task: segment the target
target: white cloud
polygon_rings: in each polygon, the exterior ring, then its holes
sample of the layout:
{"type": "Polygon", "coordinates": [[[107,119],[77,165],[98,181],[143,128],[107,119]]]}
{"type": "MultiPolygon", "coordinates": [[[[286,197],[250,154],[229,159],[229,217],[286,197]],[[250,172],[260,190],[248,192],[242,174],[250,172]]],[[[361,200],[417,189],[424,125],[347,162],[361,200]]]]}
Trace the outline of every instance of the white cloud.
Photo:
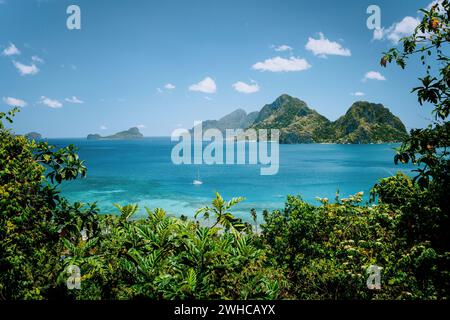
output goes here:
{"type": "Polygon", "coordinates": [[[34,75],[38,73],[39,71],[39,69],[34,63],[30,65],[26,65],[16,61],[13,61],[14,66],[18,69],[19,73],[23,76],[24,75],[34,75]]]}
{"type": "Polygon", "coordinates": [[[365,94],[365,93],[357,91],[358,92],[354,92],[350,94],[353,96],[364,96],[365,94]]]}
{"type": "Polygon", "coordinates": [[[204,99],[209,101],[213,100],[211,97],[205,96],[204,99]]]}
{"type": "Polygon", "coordinates": [[[47,106],[51,108],[61,108],[63,105],[60,101],[48,98],[49,97],[41,96],[39,103],[40,103],[47,106]]]}
{"type": "Polygon", "coordinates": [[[85,102],[81,100],[75,96],[70,97],[72,98],[65,98],[65,102],[66,101],[70,103],[78,104],[82,104],[85,102]]]}
{"type": "Polygon", "coordinates": [[[24,107],[28,104],[25,101],[17,98],[11,97],[3,97],[3,99],[4,103],[12,107],[24,107]]]}
{"type": "Polygon", "coordinates": [[[205,78],[196,84],[192,84],[189,88],[190,91],[196,91],[206,93],[215,93],[217,90],[216,84],[214,80],[212,78],[208,77],[205,78]]]}
{"type": "Polygon", "coordinates": [[[139,129],[144,129],[147,127],[143,124],[139,124],[135,126],[139,129]]]}
{"type": "Polygon", "coordinates": [[[366,73],[363,79],[363,81],[370,80],[375,80],[382,81],[386,80],[386,78],[378,72],[374,71],[370,71],[366,73]]]}
{"type": "Polygon", "coordinates": [[[389,39],[392,43],[397,44],[401,38],[409,36],[413,34],[416,28],[420,23],[420,19],[409,16],[405,16],[400,22],[395,23],[390,27],[386,29],[382,29],[374,30],[373,39],[377,40],[389,39]]]}
{"type": "Polygon", "coordinates": [[[107,128],[107,126],[103,125],[101,125],[100,128],[102,130],[106,130],[107,128]]]}
{"type": "Polygon", "coordinates": [[[273,58],[264,60],[263,62],[258,62],[252,66],[253,70],[276,72],[289,72],[308,70],[311,66],[306,60],[294,57],[290,57],[289,59],[282,58],[278,56],[273,58]]]}
{"type": "Polygon", "coordinates": [[[10,43],[8,47],[3,50],[3,55],[8,56],[14,55],[18,55],[21,54],[20,50],[12,43],[10,43]]]}
{"type": "Polygon", "coordinates": [[[293,48],[287,45],[282,45],[278,46],[275,46],[273,47],[275,51],[280,52],[288,51],[292,51],[293,49],[293,48]]]}
{"type": "Polygon", "coordinates": [[[34,55],[31,57],[32,61],[40,63],[44,63],[44,60],[38,56],[36,55],[34,55]]]}
{"type": "Polygon", "coordinates": [[[171,83],[168,83],[163,86],[163,90],[161,87],[156,88],[156,89],[159,94],[163,94],[164,92],[168,92],[176,89],[176,86],[175,85],[171,83]]]}
{"type": "Polygon", "coordinates": [[[402,21],[398,23],[393,25],[392,30],[389,30],[387,34],[387,38],[393,42],[396,43],[403,37],[408,36],[413,34],[416,27],[420,24],[420,20],[417,18],[415,18],[407,16],[402,21]]]}
{"type": "Polygon", "coordinates": [[[323,33],[319,33],[319,39],[316,39],[309,37],[305,48],[310,51],[315,55],[321,57],[325,57],[328,55],[351,56],[351,52],[349,49],[342,47],[342,45],[337,42],[329,41],[331,40],[326,39],[323,33]]]}
{"type": "Polygon", "coordinates": [[[250,84],[245,83],[241,81],[239,81],[235,83],[231,86],[237,91],[243,93],[249,94],[257,92],[261,89],[260,88],[258,84],[252,81],[252,83],[250,84]]]}

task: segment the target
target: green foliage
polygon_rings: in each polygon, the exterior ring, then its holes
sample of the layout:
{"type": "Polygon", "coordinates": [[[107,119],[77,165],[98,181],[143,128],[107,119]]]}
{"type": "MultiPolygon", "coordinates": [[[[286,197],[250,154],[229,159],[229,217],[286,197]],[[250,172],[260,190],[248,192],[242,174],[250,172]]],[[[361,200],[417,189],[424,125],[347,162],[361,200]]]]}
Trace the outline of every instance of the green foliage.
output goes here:
{"type": "MultiPolygon", "coordinates": [[[[139,206],[132,204],[123,206],[116,204],[119,214],[101,216],[95,204],[70,203],[59,194],[54,184],[86,176],[86,168],[72,146],[58,150],[46,143],[31,141],[22,136],[14,136],[5,126],[3,121],[11,122],[18,109],[0,113],[0,300],[69,298],[76,299],[282,299],[450,299],[449,200],[449,148],[448,102],[450,66],[441,48],[450,40],[448,24],[450,3],[446,0],[428,10],[423,10],[424,16],[414,35],[403,40],[403,53],[393,48],[381,59],[382,66],[394,60],[405,69],[407,58],[423,52],[422,62],[427,66],[427,75],[421,79],[421,86],[413,89],[420,102],[435,103],[436,123],[428,128],[413,130],[401,146],[394,161],[418,163],[418,176],[412,179],[402,173],[380,180],[371,191],[371,203],[363,205],[361,193],[330,203],[328,199],[319,199],[321,206],[310,205],[298,197],[288,196],[284,209],[264,213],[264,223],[258,227],[256,210],[250,212],[255,228],[235,217],[230,210],[244,198],[236,198],[226,201],[217,193],[211,205],[197,210],[195,218],[202,214],[204,220],[169,217],[163,209],[147,210],[147,218],[134,218],[139,206]],[[380,290],[367,289],[367,270],[372,264],[382,267],[380,290]],[[81,270],[81,289],[69,289],[66,282],[76,266],[81,270]],[[440,64],[439,75],[433,77],[425,55],[433,56],[433,52],[440,64]],[[211,215],[215,221],[209,226],[211,215]]],[[[385,109],[357,102],[339,123],[347,138],[359,141],[375,137],[379,139],[403,131],[403,125],[385,109]],[[374,118],[379,125],[368,126],[374,118]]],[[[258,121],[273,120],[285,125],[294,118],[300,125],[308,116],[327,122],[297,99],[284,95],[260,112],[258,121]],[[273,112],[281,108],[284,114],[273,112]]],[[[332,131],[316,129],[315,133],[322,138],[332,131]]],[[[311,135],[306,133],[301,137],[311,139],[311,135]]]]}
{"type": "Polygon", "coordinates": [[[297,197],[289,196],[284,210],[264,214],[265,223],[261,226],[264,239],[270,249],[270,257],[275,260],[277,265],[281,266],[288,278],[288,294],[298,299],[426,299],[449,298],[450,276],[448,272],[449,252],[440,253],[426,241],[409,242],[404,236],[402,229],[405,220],[401,211],[393,209],[391,205],[385,204],[366,206],[359,205],[362,193],[330,204],[327,199],[322,199],[323,206],[317,207],[307,204],[297,197]],[[381,281],[381,290],[368,290],[366,283],[367,277],[366,270],[371,265],[382,267],[381,281]]]}
{"type": "Polygon", "coordinates": [[[51,180],[74,179],[85,174],[84,164],[73,152],[73,148],[55,149],[12,134],[4,128],[0,131],[0,270],[0,299],[46,299],[59,298],[82,299],[272,299],[289,298],[312,299],[435,299],[448,298],[450,254],[447,249],[448,239],[439,214],[441,209],[427,191],[403,174],[385,179],[374,186],[372,196],[379,204],[361,205],[362,192],[331,204],[327,199],[320,199],[322,206],[313,206],[289,195],[284,211],[264,212],[264,223],[258,227],[256,210],[249,213],[255,224],[255,233],[248,223],[234,217],[230,210],[244,198],[236,198],[226,201],[217,193],[211,205],[197,210],[196,217],[202,216],[204,220],[169,217],[163,209],[147,210],[147,218],[135,218],[138,209],[137,205],[115,205],[120,213],[112,215],[100,215],[95,204],[70,203],[59,195],[51,180]],[[368,290],[366,269],[371,265],[382,266],[382,289],[378,291],[368,290]],[[66,282],[72,274],[74,266],[80,269],[81,289],[68,289],[66,282]]]}
{"type": "Polygon", "coordinates": [[[398,218],[400,220],[397,227],[399,235],[410,243],[427,241],[432,243],[434,247],[448,251],[450,238],[448,234],[448,212],[444,212],[432,191],[421,188],[419,184],[414,182],[407,176],[399,173],[395,176],[383,179],[372,188],[372,199],[378,198],[379,202],[387,205],[402,213],[398,218]]]}
{"type": "Polygon", "coordinates": [[[444,53],[450,39],[449,17],[450,13],[450,4],[448,0],[438,2],[427,10],[421,10],[423,14],[422,20],[411,36],[402,39],[403,45],[402,49],[393,48],[382,57],[381,64],[385,66],[394,60],[402,69],[407,66],[408,59],[420,56],[420,60],[425,68],[425,75],[419,78],[420,85],[412,89],[412,93],[416,93],[420,105],[427,103],[434,105],[435,122],[426,128],[411,130],[410,137],[404,140],[395,158],[395,162],[407,163],[411,162],[418,165],[414,180],[424,192],[418,192],[418,199],[406,198],[405,202],[400,200],[403,210],[411,212],[409,220],[412,236],[431,240],[435,244],[448,250],[449,246],[450,215],[449,197],[450,191],[450,155],[448,149],[450,145],[450,126],[448,120],[450,109],[450,57],[444,53]],[[437,66],[433,66],[431,61],[437,62],[437,66]]]}
{"type": "Polygon", "coordinates": [[[238,236],[241,231],[249,230],[249,225],[242,222],[242,220],[234,217],[230,211],[229,213],[229,209],[245,199],[242,197],[234,198],[227,202],[223,200],[219,193],[216,192],[216,198],[212,202],[212,207],[207,206],[202,208],[198,209],[195,214],[195,218],[197,218],[199,214],[203,214],[204,218],[209,219],[211,213],[215,215],[216,220],[211,229],[213,230],[218,224],[224,227],[226,231],[230,230],[238,236]]]}
{"type": "Polygon", "coordinates": [[[435,183],[440,187],[445,188],[444,192],[448,195],[449,177],[449,154],[447,150],[450,143],[450,137],[448,119],[450,109],[449,90],[450,80],[450,58],[444,53],[444,49],[450,40],[449,20],[450,4],[448,0],[443,0],[427,10],[421,10],[424,14],[421,22],[417,27],[413,35],[402,39],[403,43],[402,51],[395,48],[384,54],[381,63],[384,67],[393,60],[402,68],[406,67],[408,59],[418,55],[427,73],[419,79],[420,85],[411,91],[416,93],[420,104],[429,103],[434,104],[435,123],[424,129],[416,129],[411,131],[411,137],[404,141],[395,160],[405,163],[409,161],[423,166],[416,170],[420,173],[417,178],[423,188],[435,183]],[[434,70],[429,60],[438,62],[438,70],[434,70]]]}
{"type": "Polygon", "coordinates": [[[12,109],[5,113],[6,112],[0,112],[0,129],[4,129],[5,128],[2,120],[5,119],[8,123],[12,123],[13,122],[13,118],[16,113],[20,111],[21,110],[17,107],[12,108],[12,109]]]}
{"type": "Polygon", "coordinates": [[[60,183],[64,180],[75,180],[78,176],[85,177],[88,169],[84,166],[84,161],[80,160],[76,153],[76,148],[72,145],[56,150],[55,147],[50,145],[46,142],[42,142],[36,143],[33,141],[30,146],[34,152],[34,158],[37,162],[41,163],[49,169],[47,176],[52,182],[60,183]]]}
{"type": "MultiPolygon", "coordinates": [[[[248,232],[247,225],[232,215],[229,209],[244,199],[236,198],[226,202],[218,193],[211,206],[200,210],[206,215],[213,213],[216,219],[214,226],[206,227],[195,221],[168,217],[163,209],[147,210],[147,219],[133,219],[133,215],[138,211],[137,205],[116,206],[120,215],[100,215],[95,204],[70,203],[59,195],[52,183],[75,179],[86,175],[86,169],[72,146],[57,150],[45,143],[37,143],[12,134],[0,123],[0,299],[42,299],[61,298],[86,299],[129,299],[133,298],[198,299],[214,298],[239,299],[273,299],[281,297],[283,278],[276,266],[271,266],[266,259],[266,251],[256,236],[248,232]],[[66,283],[74,266],[79,267],[81,274],[81,289],[68,289],[66,283]]],[[[11,122],[15,111],[0,116],[11,122]]]]}
{"type": "MultiPolygon", "coordinates": [[[[136,206],[120,207],[121,216],[100,216],[100,236],[83,240],[65,240],[65,260],[67,266],[74,264],[81,268],[82,278],[81,290],[69,292],[79,299],[125,299],[136,298],[193,299],[220,298],[225,299],[276,298],[280,297],[281,278],[275,268],[266,265],[265,250],[259,246],[253,235],[230,232],[220,233],[217,227],[210,228],[201,226],[193,221],[183,221],[166,215],[165,211],[161,209],[152,210],[147,209],[148,217],[144,219],[128,220],[129,214],[135,210],[136,206]]],[[[236,201],[222,202],[224,207],[236,201]]],[[[63,279],[66,273],[62,270],[61,276],[63,279]]]]}
{"type": "MultiPolygon", "coordinates": [[[[78,214],[80,208],[68,204],[65,200],[60,198],[57,191],[45,181],[44,176],[46,168],[39,163],[35,155],[42,151],[41,146],[21,136],[14,136],[4,126],[1,120],[5,118],[8,122],[12,122],[12,116],[18,110],[14,109],[7,114],[0,114],[0,271],[0,299],[40,299],[49,295],[55,280],[55,272],[58,268],[58,246],[60,234],[59,230],[65,226],[71,229],[68,218],[79,219],[86,223],[88,220],[78,214]]],[[[70,178],[60,167],[83,170],[70,160],[78,157],[73,152],[73,148],[62,152],[53,153],[50,149],[46,154],[58,164],[49,166],[47,175],[54,176],[62,175],[61,180],[70,178]]]]}

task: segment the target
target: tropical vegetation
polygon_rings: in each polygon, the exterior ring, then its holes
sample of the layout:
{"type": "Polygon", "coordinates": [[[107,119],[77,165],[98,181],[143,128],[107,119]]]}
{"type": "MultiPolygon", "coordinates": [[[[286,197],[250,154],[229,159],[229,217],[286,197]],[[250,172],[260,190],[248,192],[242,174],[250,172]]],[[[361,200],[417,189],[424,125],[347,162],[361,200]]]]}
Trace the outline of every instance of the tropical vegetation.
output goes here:
{"type": "Polygon", "coordinates": [[[233,206],[244,199],[237,198],[226,201],[217,193],[210,206],[197,210],[195,219],[170,217],[162,208],[146,209],[146,219],[136,219],[137,205],[117,206],[117,214],[101,214],[95,204],[71,203],[58,192],[60,182],[85,177],[87,169],[73,146],[57,149],[45,142],[40,142],[13,134],[6,126],[13,118],[18,109],[0,113],[0,300],[31,299],[131,299],[138,298],[161,299],[446,299],[450,298],[449,185],[449,100],[450,68],[449,57],[443,53],[450,40],[449,20],[450,6],[448,0],[444,0],[423,12],[423,19],[413,35],[403,39],[403,50],[394,48],[383,55],[380,63],[384,66],[393,61],[404,69],[409,59],[419,55],[427,74],[420,78],[420,85],[412,90],[417,94],[419,103],[430,103],[434,105],[435,122],[425,129],[413,129],[405,138],[394,160],[399,163],[414,162],[417,166],[412,177],[400,174],[380,180],[372,187],[370,203],[362,203],[362,192],[348,198],[320,199],[321,206],[314,206],[303,201],[300,196],[288,196],[284,209],[262,213],[262,221],[255,210],[251,210],[252,224],[233,217],[233,206]],[[367,287],[368,271],[372,265],[381,268],[381,285],[378,289],[367,287]],[[439,70],[435,73],[427,62],[432,59],[438,62],[439,70]]]}

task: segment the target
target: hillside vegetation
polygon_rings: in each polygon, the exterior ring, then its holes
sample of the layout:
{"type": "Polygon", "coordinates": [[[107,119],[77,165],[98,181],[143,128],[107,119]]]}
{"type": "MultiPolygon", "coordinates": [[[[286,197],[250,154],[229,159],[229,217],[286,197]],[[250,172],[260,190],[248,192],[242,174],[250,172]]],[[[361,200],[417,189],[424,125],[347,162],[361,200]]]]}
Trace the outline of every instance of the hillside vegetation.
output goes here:
{"type": "Polygon", "coordinates": [[[280,129],[280,143],[292,144],[301,143],[345,143],[358,144],[377,143],[400,142],[408,135],[404,124],[383,105],[363,101],[355,102],[342,117],[333,122],[309,107],[305,102],[299,99],[283,94],[272,103],[266,105],[258,112],[247,113],[243,110],[239,109],[224,117],[219,120],[208,120],[202,123],[203,130],[214,128],[224,133],[226,129],[280,129]]]}
{"type": "MultiPolygon", "coordinates": [[[[450,299],[450,153],[449,97],[450,73],[450,59],[441,49],[450,39],[449,21],[450,3],[444,0],[424,12],[424,17],[413,35],[402,40],[402,50],[394,48],[382,55],[381,66],[393,62],[405,69],[407,61],[419,55],[427,71],[413,92],[417,94],[418,103],[433,103],[435,122],[426,128],[412,130],[404,139],[394,158],[395,163],[413,163],[417,165],[413,179],[401,173],[374,183],[369,204],[361,203],[362,193],[347,198],[319,199],[322,205],[314,206],[303,201],[300,196],[288,196],[283,209],[261,213],[251,210],[253,225],[233,217],[233,206],[245,199],[237,198],[226,201],[217,192],[210,206],[198,209],[195,219],[168,217],[163,209],[148,209],[146,219],[133,219],[137,205],[117,206],[117,214],[100,213],[95,204],[71,203],[59,194],[58,186],[61,182],[85,177],[87,170],[73,146],[57,149],[47,144],[15,135],[6,127],[18,109],[0,113],[0,300],[39,299],[366,299],[450,299]],[[381,269],[380,288],[367,287],[368,271],[375,266],[381,269]],[[437,60],[439,69],[432,77],[427,59],[437,60]],[[210,220],[206,227],[198,218],[210,220]]],[[[338,123],[344,139],[360,139],[350,135],[364,126],[364,134],[378,134],[379,127],[367,128],[366,119],[373,119],[396,130],[403,130],[401,123],[379,106],[357,104],[338,123]]],[[[310,117],[324,123],[328,122],[302,103],[284,96],[274,105],[268,105],[259,120],[285,124],[302,117],[310,117]]]]}

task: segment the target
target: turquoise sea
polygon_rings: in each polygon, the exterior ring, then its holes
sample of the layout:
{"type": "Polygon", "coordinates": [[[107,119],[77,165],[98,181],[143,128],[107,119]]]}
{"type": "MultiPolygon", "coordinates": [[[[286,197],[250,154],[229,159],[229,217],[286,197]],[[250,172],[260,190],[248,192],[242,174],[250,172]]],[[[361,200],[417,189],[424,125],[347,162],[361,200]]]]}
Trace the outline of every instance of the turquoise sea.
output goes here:
{"type": "Polygon", "coordinates": [[[280,145],[280,166],[278,174],[270,176],[261,176],[259,165],[174,165],[171,160],[171,151],[175,143],[170,141],[170,137],[162,138],[157,137],[133,141],[89,141],[85,139],[49,139],[48,142],[59,147],[74,143],[79,149],[80,157],[85,160],[88,168],[88,175],[86,179],[62,184],[62,193],[71,200],[85,202],[96,202],[104,213],[115,213],[114,203],[126,204],[138,203],[141,209],[140,214],[144,214],[144,207],[154,208],[161,207],[171,214],[192,216],[196,209],[210,203],[216,190],[226,199],[242,195],[247,199],[237,206],[235,211],[236,215],[248,220],[250,208],[254,208],[260,213],[264,210],[281,209],[288,194],[300,195],[308,202],[318,204],[316,197],[327,197],[332,201],[338,189],[342,198],[363,190],[367,200],[369,190],[378,179],[392,175],[398,171],[409,172],[412,166],[396,165],[393,162],[395,144],[367,145],[310,144],[290,145],[280,145]],[[199,171],[203,185],[192,185],[199,171]]]}

